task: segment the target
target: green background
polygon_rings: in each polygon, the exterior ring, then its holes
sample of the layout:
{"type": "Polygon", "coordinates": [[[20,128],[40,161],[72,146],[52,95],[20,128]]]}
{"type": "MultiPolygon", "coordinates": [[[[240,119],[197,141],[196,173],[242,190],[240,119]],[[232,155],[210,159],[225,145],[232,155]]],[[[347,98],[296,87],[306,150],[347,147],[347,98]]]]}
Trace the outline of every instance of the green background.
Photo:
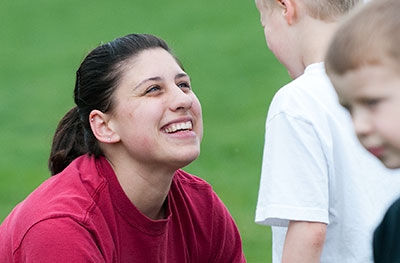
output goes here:
{"type": "Polygon", "coordinates": [[[73,105],[73,92],[75,72],[84,56],[93,48],[99,44],[130,33],[152,33],[166,40],[183,63],[192,80],[192,85],[202,104],[205,130],[201,155],[198,160],[185,169],[207,180],[227,206],[236,222],[242,237],[245,254],[248,262],[271,262],[271,236],[269,227],[258,226],[254,222],[254,218],[258,189],[264,139],[264,125],[269,103],[277,89],[289,81],[288,73],[267,48],[257,10],[252,0],[203,0],[199,1],[183,0],[118,0],[114,1],[76,0],[2,0],[0,4],[0,156],[0,223],[12,208],[48,177],[47,162],[52,135],[59,120],[73,105]]]}

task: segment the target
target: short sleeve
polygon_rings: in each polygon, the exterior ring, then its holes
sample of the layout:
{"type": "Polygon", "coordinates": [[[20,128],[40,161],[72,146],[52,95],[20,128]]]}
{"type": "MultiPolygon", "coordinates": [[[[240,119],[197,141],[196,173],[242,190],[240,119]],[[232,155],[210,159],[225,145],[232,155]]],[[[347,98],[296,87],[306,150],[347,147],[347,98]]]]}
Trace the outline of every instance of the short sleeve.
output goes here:
{"type": "Polygon", "coordinates": [[[212,230],[211,253],[212,257],[209,262],[218,263],[242,263],[246,262],[243,252],[242,248],[242,244],[239,232],[235,223],[232,217],[229,212],[225,206],[214,192],[213,199],[213,215],[212,230]]]}
{"type": "Polygon", "coordinates": [[[43,263],[52,262],[83,262],[92,263],[105,262],[92,236],[86,229],[71,218],[55,218],[42,221],[34,225],[26,234],[22,242],[18,248],[14,253],[15,262],[19,262],[34,263],[38,262],[43,263]]]}
{"type": "Polygon", "coordinates": [[[283,113],[278,113],[267,121],[265,139],[260,187],[256,212],[256,223],[274,226],[287,226],[290,220],[329,223],[329,214],[328,167],[326,157],[323,151],[321,141],[315,128],[311,122],[305,119],[283,113]]]}
{"type": "Polygon", "coordinates": [[[381,263],[400,262],[400,198],[389,208],[381,223],[375,231],[373,239],[373,244],[374,262],[381,263]]]}

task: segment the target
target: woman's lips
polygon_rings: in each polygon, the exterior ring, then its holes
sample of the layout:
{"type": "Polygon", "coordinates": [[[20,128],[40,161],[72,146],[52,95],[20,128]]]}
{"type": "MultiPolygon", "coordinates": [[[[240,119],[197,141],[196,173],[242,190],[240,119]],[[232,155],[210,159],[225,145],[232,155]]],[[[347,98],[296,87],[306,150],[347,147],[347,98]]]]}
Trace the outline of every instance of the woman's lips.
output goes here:
{"type": "Polygon", "coordinates": [[[175,133],[175,132],[192,130],[192,122],[191,121],[187,121],[183,122],[173,123],[164,127],[164,132],[169,133],[175,133]]]}

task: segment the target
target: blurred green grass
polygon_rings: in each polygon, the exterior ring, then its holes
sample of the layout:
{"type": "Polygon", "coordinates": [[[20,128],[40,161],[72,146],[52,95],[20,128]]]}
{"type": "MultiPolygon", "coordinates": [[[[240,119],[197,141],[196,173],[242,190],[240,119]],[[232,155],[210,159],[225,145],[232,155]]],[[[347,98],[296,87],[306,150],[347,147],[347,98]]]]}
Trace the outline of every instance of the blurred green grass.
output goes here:
{"type": "Polygon", "coordinates": [[[241,232],[247,262],[271,262],[271,237],[269,228],[254,224],[254,219],[264,138],[264,124],[269,103],[277,89],[289,81],[286,71],[267,49],[254,1],[205,0],[201,1],[119,0],[114,1],[74,0],[15,0],[5,0],[0,2],[0,120],[0,223],[12,208],[48,177],[47,162],[52,135],[59,120],[73,105],[72,95],[75,71],[87,52],[99,44],[130,33],[151,33],[159,36],[168,42],[183,63],[192,80],[192,85],[202,104],[205,130],[201,156],[185,170],[202,177],[210,183],[231,212],[241,232]]]}

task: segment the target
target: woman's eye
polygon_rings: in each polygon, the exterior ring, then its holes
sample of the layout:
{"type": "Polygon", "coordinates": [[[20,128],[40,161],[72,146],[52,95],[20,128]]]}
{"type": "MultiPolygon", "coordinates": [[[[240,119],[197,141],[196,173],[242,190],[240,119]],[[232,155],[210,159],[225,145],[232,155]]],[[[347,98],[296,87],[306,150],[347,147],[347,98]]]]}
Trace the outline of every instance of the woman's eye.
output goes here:
{"type": "Polygon", "coordinates": [[[190,84],[186,82],[182,82],[177,85],[179,88],[186,88],[191,89],[190,84]]]}
{"type": "Polygon", "coordinates": [[[146,90],[145,94],[147,94],[161,90],[160,89],[160,87],[158,86],[154,86],[150,87],[150,88],[146,90]]]}

